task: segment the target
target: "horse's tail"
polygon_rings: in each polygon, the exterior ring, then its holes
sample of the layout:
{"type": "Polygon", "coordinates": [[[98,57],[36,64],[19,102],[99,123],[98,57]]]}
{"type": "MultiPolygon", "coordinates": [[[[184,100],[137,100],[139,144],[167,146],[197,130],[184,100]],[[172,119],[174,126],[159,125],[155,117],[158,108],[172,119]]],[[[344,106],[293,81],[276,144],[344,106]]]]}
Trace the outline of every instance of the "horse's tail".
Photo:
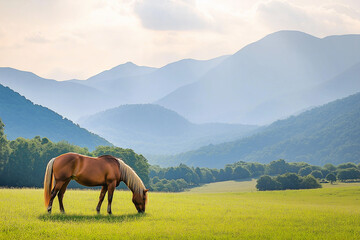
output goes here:
{"type": "Polygon", "coordinates": [[[45,174],[44,179],[44,197],[45,207],[48,207],[48,205],[50,201],[51,190],[53,186],[54,181],[53,176],[53,165],[55,158],[54,158],[50,160],[47,165],[45,174]]]}

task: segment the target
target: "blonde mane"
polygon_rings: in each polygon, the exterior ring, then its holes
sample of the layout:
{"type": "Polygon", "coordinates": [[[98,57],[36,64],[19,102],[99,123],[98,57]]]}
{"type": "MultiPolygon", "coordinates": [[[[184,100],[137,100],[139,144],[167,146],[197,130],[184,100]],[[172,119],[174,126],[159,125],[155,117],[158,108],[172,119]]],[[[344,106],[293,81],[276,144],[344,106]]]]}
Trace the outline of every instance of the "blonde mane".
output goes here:
{"type": "Polygon", "coordinates": [[[139,193],[141,196],[142,197],[144,193],[145,188],[146,190],[145,186],[140,178],[133,169],[129,166],[122,160],[117,158],[118,162],[119,160],[120,167],[120,171],[121,177],[120,175],[120,180],[124,182],[133,193],[139,193]]]}

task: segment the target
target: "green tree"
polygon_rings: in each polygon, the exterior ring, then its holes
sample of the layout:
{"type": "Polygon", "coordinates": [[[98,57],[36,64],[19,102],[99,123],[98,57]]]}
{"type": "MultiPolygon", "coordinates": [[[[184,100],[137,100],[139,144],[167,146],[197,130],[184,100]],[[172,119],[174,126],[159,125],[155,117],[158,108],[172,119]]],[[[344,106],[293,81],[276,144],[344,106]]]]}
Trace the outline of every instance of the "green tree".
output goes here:
{"type": "Polygon", "coordinates": [[[338,171],[337,178],[338,179],[341,181],[350,180],[360,179],[360,171],[356,168],[350,168],[346,169],[342,169],[338,171]]]}
{"type": "Polygon", "coordinates": [[[259,191],[274,190],[279,190],[281,187],[280,183],[275,180],[269,176],[267,175],[263,175],[265,176],[261,176],[257,181],[256,187],[259,191]]]}
{"type": "Polygon", "coordinates": [[[234,179],[241,179],[248,178],[250,177],[250,173],[247,169],[240,166],[239,166],[235,167],[235,168],[233,172],[234,179]]]}
{"type": "Polygon", "coordinates": [[[272,175],[283,174],[289,172],[289,164],[284,161],[286,160],[280,159],[279,160],[273,161],[268,165],[268,171],[267,169],[268,174],[272,175]]]}
{"type": "Polygon", "coordinates": [[[7,139],[6,140],[6,136],[4,133],[4,125],[1,119],[0,120],[0,183],[4,182],[5,181],[4,170],[5,165],[7,164],[10,152],[9,143],[7,139]]]}
{"type": "Polygon", "coordinates": [[[333,173],[328,173],[330,174],[326,175],[325,179],[331,183],[332,184],[337,180],[336,175],[333,173]]]}
{"type": "Polygon", "coordinates": [[[310,175],[308,175],[301,179],[300,188],[303,189],[308,189],[319,188],[323,187],[321,185],[314,176],[310,175]]]}
{"type": "Polygon", "coordinates": [[[315,170],[311,172],[311,175],[317,179],[322,179],[323,177],[323,176],[322,172],[318,170],[315,170]]]}
{"type": "Polygon", "coordinates": [[[330,163],[328,163],[324,165],[324,168],[330,171],[331,172],[337,171],[336,170],[337,168],[332,164],[330,163]]]}
{"type": "Polygon", "coordinates": [[[280,175],[275,178],[275,180],[279,182],[281,185],[281,189],[285,190],[286,189],[299,189],[300,187],[301,179],[298,174],[292,173],[285,173],[287,174],[280,175]]]}
{"type": "Polygon", "coordinates": [[[337,169],[344,169],[353,168],[357,168],[357,166],[353,163],[349,162],[347,163],[339,164],[337,167],[337,169]]]}
{"type": "Polygon", "coordinates": [[[305,167],[300,169],[298,173],[300,176],[306,176],[310,174],[311,174],[312,170],[311,166],[307,166],[305,167]]]}

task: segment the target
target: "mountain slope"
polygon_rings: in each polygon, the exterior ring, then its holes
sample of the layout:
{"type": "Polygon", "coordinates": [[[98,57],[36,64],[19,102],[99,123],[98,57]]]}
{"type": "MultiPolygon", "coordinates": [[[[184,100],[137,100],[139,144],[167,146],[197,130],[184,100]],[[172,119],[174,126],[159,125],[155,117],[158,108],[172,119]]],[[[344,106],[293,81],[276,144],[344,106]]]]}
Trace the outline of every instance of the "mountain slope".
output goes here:
{"type": "Polygon", "coordinates": [[[157,68],[148,67],[144,66],[138,66],[135,64],[131,62],[127,62],[127,63],[119,65],[115,67],[108,70],[106,70],[87,79],[86,81],[82,80],[71,80],[69,81],[74,82],[94,87],[99,87],[101,86],[103,82],[105,82],[121,78],[124,78],[138,76],[148,74],[156,70],[157,68]]]}
{"type": "Polygon", "coordinates": [[[81,128],[77,125],[54,112],[44,107],[34,104],[22,96],[7,87],[0,85],[0,117],[5,125],[5,133],[8,139],[14,139],[18,137],[31,138],[35,136],[47,137],[52,141],[60,141],[64,140],[70,143],[83,147],[87,147],[91,150],[100,145],[111,145],[108,141],[94,134],[89,132],[85,129],[81,128]]]}
{"type": "Polygon", "coordinates": [[[137,105],[125,105],[96,114],[82,120],[80,125],[104,137],[117,145],[131,148],[143,154],[172,154],[197,148],[212,143],[213,144],[237,139],[248,134],[257,128],[256,126],[221,124],[204,124],[198,125],[190,122],[176,113],[157,105],[147,104],[141,104],[137,105]]]}
{"type": "Polygon", "coordinates": [[[212,146],[207,146],[194,151],[181,154],[167,158],[168,162],[163,164],[173,165],[182,162],[190,165],[212,167],[222,167],[226,164],[242,160],[266,163],[281,158],[291,161],[304,161],[312,164],[321,165],[328,163],[338,164],[345,162],[360,163],[360,92],[346,98],[332,102],[305,112],[295,117],[277,121],[261,130],[255,135],[235,141],[212,146]]]}
{"type": "MultiPolygon", "coordinates": [[[[267,124],[273,121],[318,103],[314,102],[293,106],[291,101],[287,100],[287,105],[280,111],[276,111],[276,105],[266,104],[282,96],[299,92],[318,86],[334,78],[356,64],[360,62],[360,35],[353,35],[333,36],[320,39],[304,33],[295,31],[281,31],[269,35],[260,40],[245,47],[216,66],[198,81],[178,89],[155,103],[175,111],[194,122],[205,122],[209,121],[220,122],[236,122],[258,124],[267,124]],[[265,108],[259,107],[265,105],[266,112],[262,112],[265,108]]],[[[344,97],[352,93],[344,90],[344,97]]],[[[335,86],[339,89],[343,89],[342,84],[335,86]]],[[[323,104],[329,99],[320,99],[323,104]]]]}
{"type": "Polygon", "coordinates": [[[97,112],[113,106],[111,102],[115,96],[111,96],[91,87],[71,82],[65,81],[62,82],[49,79],[42,78],[32,73],[9,68],[0,68],[0,84],[7,86],[25,96],[35,103],[49,108],[70,119],[76,119],[81,116],[87,114],[95,113],[97,112]]]}
{"type": "Polygon", "coordinates": [[[76,81],[79,83],[92,87],[109,94],[110,95],[116,95],[121,97],[122,101],[117,101],[118,104],[125,104],[148,103],[155,101],[165,96],[180,87],[194,82],[196,81],[214,67],[223,61],[228,56],[223,56],[209,60],[202,60],[186,59],[175,62],[158,69],[145,67],[141,67],[131,63],[127,63],[99,74],[84,81],[76,81]],[[121,72],[116,69],[122,69],[121,72]]]}

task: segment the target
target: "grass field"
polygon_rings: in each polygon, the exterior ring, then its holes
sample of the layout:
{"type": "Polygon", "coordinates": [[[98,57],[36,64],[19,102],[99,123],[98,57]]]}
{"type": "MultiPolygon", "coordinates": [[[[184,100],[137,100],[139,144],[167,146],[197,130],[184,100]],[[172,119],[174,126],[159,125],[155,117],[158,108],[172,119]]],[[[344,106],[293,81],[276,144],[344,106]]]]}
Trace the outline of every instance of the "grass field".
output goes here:
{"type": "Polygon", "coordinates": [[[53,207],[53,214],[49,215],[45,212],[43,201],[43,193],[41,189],[0,189],[0,239],[153,239],[157,238],[168,239],[320,239],[359,239],[360,233],[360,184],[351,184],[325,185],[323,189],[262,192],[253,191],[254,182],[236,182],[232,181],[211,184],[182,193],[150,193],[146,214],[137,214],[136,210],[131,201],[131,193],[126,191],[115,191],[113,203],[113,216],[106,215],[106,201],[99,216],[95,212],[99,191],[85,190],[70,190],[66,192],[64,199],[66,214],[59,214],[57,199],[53,207]],[[235,188],[237,192],[230,192],[235,188]]]}

